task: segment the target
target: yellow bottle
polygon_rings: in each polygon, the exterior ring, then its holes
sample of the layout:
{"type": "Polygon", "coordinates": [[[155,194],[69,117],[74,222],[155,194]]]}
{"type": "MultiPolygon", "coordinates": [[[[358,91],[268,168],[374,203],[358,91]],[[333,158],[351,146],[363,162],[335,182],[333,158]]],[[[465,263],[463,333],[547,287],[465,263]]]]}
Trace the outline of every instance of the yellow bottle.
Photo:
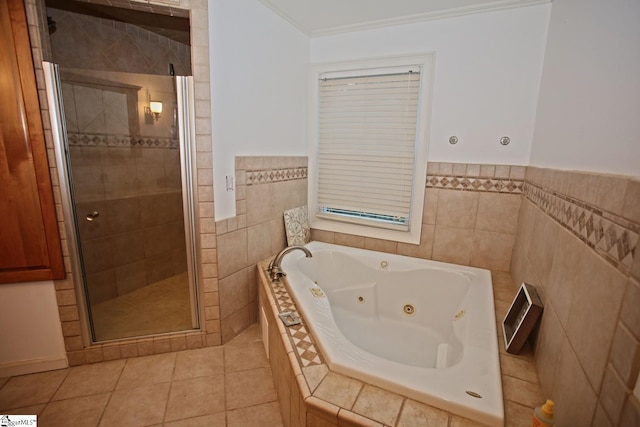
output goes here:
{"type": "Polygon", "coordinates": [[[532,427],[553,427],[554,423],[553,415],[554,411],[554,402],[551,400],[547,400],[542,406],[538,407],[534,410],[534,414],[532,422],[532,427]]]}

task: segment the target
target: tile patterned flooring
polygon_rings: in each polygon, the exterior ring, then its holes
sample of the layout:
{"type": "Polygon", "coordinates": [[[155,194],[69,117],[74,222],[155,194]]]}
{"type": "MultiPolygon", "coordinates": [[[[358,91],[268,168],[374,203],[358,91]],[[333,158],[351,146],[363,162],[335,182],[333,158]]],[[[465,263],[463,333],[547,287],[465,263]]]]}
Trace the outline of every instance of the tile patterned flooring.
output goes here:
{"type": "Polygon", "coordinates": [[[184,272],[141,288],[113,299],[93,305],[91,309],[97,340],[106,340],[131,337],[135,337],[160,333],[188,330],[192,328],[191,319],[191,308],[188,277],[186,272],[184,272]]]}
{"type": "Polygon", "coordinates": [[[123,426],[214,427],[283,426],[268,361],[260,337],[258,324],[255,324],[226,345],[98,363],[60,370],[0,379],[0,414],[37,414],[39,427],[53,427],[75,425],[84,427],[117,425],[123,426]]]}

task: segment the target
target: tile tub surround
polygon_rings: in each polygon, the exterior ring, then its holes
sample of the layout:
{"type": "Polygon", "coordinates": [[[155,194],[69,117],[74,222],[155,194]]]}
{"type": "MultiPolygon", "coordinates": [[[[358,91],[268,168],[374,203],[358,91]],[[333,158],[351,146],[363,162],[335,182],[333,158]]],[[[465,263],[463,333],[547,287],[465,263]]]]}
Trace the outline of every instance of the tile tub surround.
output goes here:
{"type": "Polygon", "coordinates": [[[517,228],[517,220],[521,203],[525,168],[522,166],[428,162],[421,240],[417,245],[312,229],[312,239],[325,242],[458,264],[508,272],[517,228]]]}
{"type": "MultiPolygon", "coordinates": [[[[476,422],[412,400],[362,382],[330,371],[304,324],[286,328],[276,316],[283,311],[297,311],[283,284],[273,284],[267,279],[266,269],[269,259],[258,265],[260,304],[268,323],[269,360],[280,407],[284,426],[410,426],[425,425],[437,427],[456,426],[482,426],[476,422]]],[[[535,371],[535,363],[529,347],[517,356],[505,353],[503,338],[499,336],[500,358],[505,408],[505,425],[509,427],[530,426],[533,409],[544,400],[535,371]]],[[[492,272],[497,326],[502,321],[517,290],[509,274],[505,272],[492,272]]]]}
{"type": "MultiPolygon", "coordinates": [[[[197,159],[193,173],[197,184],[195,208],[200,274],[199,295],[201,318],[207,317],[207,322],[201,321],[201,330],[163,335],[152,338],[129,339],[110,343],[90,344],[82,337],[78,294],[79,284],[74,283],[66,229],[74,225],[65,223],[63,212],[57,168],[47,102],[40,102],[54,195],[67,276],[64,280],[55,281],[56,296],[68,359],[71,366],[110,360],[194,348],[219,345],[221,341],[219,318],[217,264],[215,253],[215,227],[212,190],[213,180],[210,93],[210,74],[208,48],[208,2],[204,0],[177,0],[168,5],[164,2],[137,2],[132,0],[118,5],[124,8],[144,5],[145,10],[181,16],[190,16],[191,32],[191,44],[185,53],[191,56],[191,67],[195,89],[195,147],[197,159]]],[[[45,4],[43,0],[25,0],[37,85],[41,99],[46,99],[42,60],[52,60],[47,27],[45,4]]],[[[126,57],[120,56],[119,61],[126,61],[126,57]]],[[[98,3],[111,4],[105,0],[98,3]]],[[[147,53],[151,54],[150,44],[147,53]]]]}
{"type": "Polygon", "coordinates": [[[258,293],[257,289],[256,264],[263,259],[279,251],[287,246],[283,215],[286,210],[306,204],[307,184],[307,157],[272,157],[249,157],[236,157],[236,216],[216,222],[217,236],[217,252],[222,342],[226,342],[257,320],[257,310],[258,293]]]}
{"type": "Polygon", "coordinates": [[[541,385],[547,397],[555,399],[557,425],[629,426],[640,423],[640,406],[631,392],[640,368],[640,262],[637,246],[640,227],[640,182],[638,178],[527,167],[526,177],[511,270],[516,283],[524,281],[536,285],[545,306],[535,346],[535,358],[541,385]]]}

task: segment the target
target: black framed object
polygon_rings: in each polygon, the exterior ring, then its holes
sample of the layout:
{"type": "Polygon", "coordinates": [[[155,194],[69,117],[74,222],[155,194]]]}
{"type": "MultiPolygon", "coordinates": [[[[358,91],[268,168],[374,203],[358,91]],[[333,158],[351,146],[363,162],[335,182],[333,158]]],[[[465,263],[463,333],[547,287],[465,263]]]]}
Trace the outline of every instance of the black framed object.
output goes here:
{"type": "Polygon", "coordinates": [[[507,352],[513,354],[518,354],[523,346],[534,327],[543,310],[543,306],[536,290],[533,286],[523,282],[510,307],[502,323],[503,334],[505,342],[505,347],[507,352]]]}

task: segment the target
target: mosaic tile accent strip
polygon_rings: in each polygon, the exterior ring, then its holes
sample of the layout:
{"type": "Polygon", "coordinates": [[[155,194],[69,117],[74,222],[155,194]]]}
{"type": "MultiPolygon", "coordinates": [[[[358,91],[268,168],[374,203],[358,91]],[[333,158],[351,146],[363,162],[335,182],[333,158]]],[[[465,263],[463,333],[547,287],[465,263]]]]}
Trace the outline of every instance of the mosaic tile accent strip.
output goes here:
{"type": "Polygon", "coordinates": [[[429,188],[489,192],[493,192],[517,194],[521,194],[524,186],[524,181],[507,178],[503,179],[495,178],[469,177],[461,176],[443,176],[427,175],[426,187],[429,188]]]}
{"type": "MultiPolygon", "coordinates": [[[[296,352],[296,356],[303,367],[322,364],[324,363],[311,335],[307,330],[304,324],[304,319],[301,319],[303,323],[285,328],[296,352]]],[[[296,306],[285,287],[283,283],[271,283],[271,290],[275,301],[278,306],[278,312],[281,313],[287,311],[293,312],[298,316],[300,316],[296,306]]]]}
{"type": "Polygon", "coordinates": [[[557,222],[571,232],[605,259],[627,275],[633,264],[634,257],[636,254],[640,231],[640,225],[634,223],[588,204],[559,193],[538,186],[526,181],[523,192],[524,196],[557,222]]]}
{"type": "Polygon", "coordinates": [[[277,182],[301,179],[306,179],[308,174],[308,167],[297,167],[295,168],[272,169],[266,170],[246,170],[246,185],[256,185],[277,182]]]}
{"type": "Polygon", "coordinates": [[[68,132],[68,141],[70,146],[87,147],[140,147],[163,148],[179,148],[179,140],[170,138],[148,137],[123,135],[90,134],[80,133],[76,133],[68,132]]]}

